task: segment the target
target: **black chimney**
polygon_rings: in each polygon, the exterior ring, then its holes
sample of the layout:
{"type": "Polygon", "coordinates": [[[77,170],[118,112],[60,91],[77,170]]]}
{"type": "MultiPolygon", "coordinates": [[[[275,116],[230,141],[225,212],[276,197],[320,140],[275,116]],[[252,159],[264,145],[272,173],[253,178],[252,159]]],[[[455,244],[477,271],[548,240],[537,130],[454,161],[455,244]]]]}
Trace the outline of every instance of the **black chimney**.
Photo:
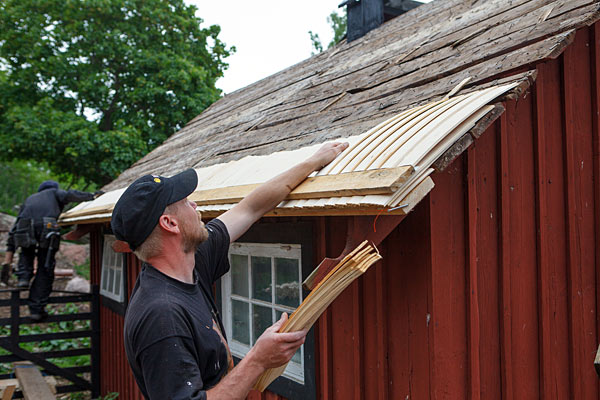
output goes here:
{"type": "Polygon", "coordinates": [[[410,0],[346,0],[338,6],[340,7],[347,6],[347,41],[349,42],[363,36],[371,30],[376,28],[386,21],[412,9],[422,4],[421,2],[410,0]]]}

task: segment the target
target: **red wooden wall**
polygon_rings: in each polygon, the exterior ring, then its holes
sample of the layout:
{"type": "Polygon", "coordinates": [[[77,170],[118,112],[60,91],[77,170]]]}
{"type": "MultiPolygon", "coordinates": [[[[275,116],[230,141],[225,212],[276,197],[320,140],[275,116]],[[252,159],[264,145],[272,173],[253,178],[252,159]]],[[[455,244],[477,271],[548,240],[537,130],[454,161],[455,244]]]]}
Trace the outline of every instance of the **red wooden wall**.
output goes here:
{"type": "MultiPolygon", "coordinates": [[[[100,373],[101,379],[101,394],[105,395],[112,392],[119,392],[119,399],[126,400],[143,400],[127,361],[124,348],[123,334],[124,318],[107,307],[100,306],[100,319],[101,369],[100,373]]],[[[100,283],[102,244],[100,235],[98,231],[91,233],[90,243],[91,271],[91,280],[95,285],[100,283]]],[[[140,264],[136,257],[132,254],[127,254],[127,279],[128,293],[131,293],[139,272],[140,264]]]]}
{"type": "MultiPolygon", "coordinates": [[[[598,305],[597,280],[600,276],[600,253],[596,244],[600,229],[599,101],[600,95],[600,25],[578,31],[575,41],[560,58],[539,65],[537,82],[528,94],[506,104],[507,111],[474,145],[445,171],[434,176],[436,186],[430,195],[382,244],[384,260],[346,291],[319,320],[319,399],[411,399],[438,398],[507,399],[520,398],[599,399],[598,379],[592,366],[598,342],[598,305]]],[[[323,220],[320,257],[337,255],[343,246],[344,221],[338,217],[323,220]]]]}
{"type": "MultiPolygon", "coordinates": [[[[474,145],[445,171],[434,176],[435,189],[380,246],[384,258],[342,294],[324,314],[316,326],[318,399],[414,399],[465,398],[480,399],[555,398],[598,399],[600,395],[593,364],[598,338],[599,321],[596,315],[600,305],[596,282],[600,277],[600,251],[595,244],[600,233],[600,52],[600,24],[579,30],[574,43],[557,59],[537,65],[538,79],[528,94],[506,104],[506,112],[474,145]]],[[[103,306],[102,311],[102,392],[119,391],[122,399],[140,399],[124,356],[122,338],[122,318],[103,306]]],[[[339,254],[344,245],[345,220],[341,217],[315,218],[317,260],[339,254]]],[[[99,282],[99,250],[97,236],[92,236],[93,281],[99,282]]],[[[129,262],[129,285],[131,290],[140,265],[129,262]]],[[[278,399],[278,395],[252,392],[249,399],[278,399]]]]}

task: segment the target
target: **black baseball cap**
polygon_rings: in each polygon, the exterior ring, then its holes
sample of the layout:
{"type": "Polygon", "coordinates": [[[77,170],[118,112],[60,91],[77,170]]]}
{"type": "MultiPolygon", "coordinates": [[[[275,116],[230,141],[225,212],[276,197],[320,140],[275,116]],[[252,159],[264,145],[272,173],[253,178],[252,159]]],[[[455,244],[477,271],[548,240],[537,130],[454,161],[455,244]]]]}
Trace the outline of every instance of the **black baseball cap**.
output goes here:
{"type": "Polygon", "coordinates": [[[138,179],[128,187],[118,200],[113,210],[111,224],[113,232],[117,239],[127,242],[133,251],[146,240],[156,226],[165,209],[169,205],[187,197],[196,189],[198,180],[195,170],[189,169],[169,178],[155,175],[146,175],[138,179]]]}

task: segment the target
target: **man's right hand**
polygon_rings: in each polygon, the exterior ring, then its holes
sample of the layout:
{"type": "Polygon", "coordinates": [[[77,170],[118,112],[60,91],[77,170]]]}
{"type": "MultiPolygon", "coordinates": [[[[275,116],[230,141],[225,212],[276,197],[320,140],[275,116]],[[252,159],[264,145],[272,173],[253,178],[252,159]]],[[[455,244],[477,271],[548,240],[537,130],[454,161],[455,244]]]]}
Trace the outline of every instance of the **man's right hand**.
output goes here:
{"type": "Polygon", "coordinates": [[[261,374],[270,368],[275,368],[285,364],[290,360],[297,350],[304,342],[307,331],[283,333],[278,332],[287,319],[287,314],[284,313],[280,320],[267,329],[258,339],[255,344],[243,359],[215,386],[207,391],[207,400],[233,399],[238,400],[246,399],[249,392],[261,374]]]}
{"type": "Polygon", "coordinates": [[[280,320],[267,329],[258,339],[254,346],[247,355],[246,357],[250,356],[253,362],[257,364],[263,369],[275,368],[288,363],[299,347],[304,343],[307,332],[306,330],[294,332],[283,333],[279,333],[279,331],[288,318],[287,314],[283,313],[280,320]]]}

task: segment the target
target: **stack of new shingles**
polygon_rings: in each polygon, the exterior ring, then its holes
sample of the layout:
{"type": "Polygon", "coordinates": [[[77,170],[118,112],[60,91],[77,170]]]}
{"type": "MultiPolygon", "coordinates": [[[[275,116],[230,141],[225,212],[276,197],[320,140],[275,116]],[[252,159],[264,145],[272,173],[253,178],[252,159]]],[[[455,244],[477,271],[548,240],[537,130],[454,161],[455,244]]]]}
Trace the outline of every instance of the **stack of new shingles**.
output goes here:
{"type": "MultiPolygon", "coordinates": [[[[347,287],[377,261],[382,258],[376,249],[365,241],[350,253],[324,277],[289,318],[279,332],[291,332],[310,329],[324,311],[343,291],[347,287]]],[[[260,376],[254,388],[262,392],[275,379],[282,374],[286,367],[284,365],[278,368],[269,369],[260,376]]]]}
{"type": "MultiPolygon", "coordinates": [[[[514,88],[518,83],[511,83],[437,101],[408,110],[387,120],[361,135],[345,139],[350,142],[350,147],[329,165],[317,173],[314,177],[341,177],[345,174],[367,171],[389,169],[405,166],[413,167],[406,174],[401,186],[391,193],[344,196],[327,196],[316,198],[293,198],[293,192],[288,201],[281,203],[278,208],[296,210],[321,208],[386,207],[396,207],[409,193],[426,180],[433,171],[431,165],[486,114],[493,108],[489,103],[514,88]]],[[[266,156],[250,157],[224,164],[198,169],[199,186],[194,198],[202,211],[228,210],[236,203],[228,200],[227,190],[241,185],[263,182],[295,163],[303,160],[315,151],[319,146],[313,146],[308,148],[271,154],[266,156]]]]}

